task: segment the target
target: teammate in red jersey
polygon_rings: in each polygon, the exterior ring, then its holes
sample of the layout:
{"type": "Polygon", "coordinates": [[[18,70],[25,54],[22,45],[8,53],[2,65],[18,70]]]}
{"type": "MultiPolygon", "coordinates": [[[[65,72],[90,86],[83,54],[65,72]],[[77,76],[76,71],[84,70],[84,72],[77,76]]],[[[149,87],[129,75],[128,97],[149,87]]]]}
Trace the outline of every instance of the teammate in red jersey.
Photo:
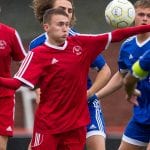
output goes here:
{"type": "MultiPolygon", "coordinates": [[[[11,65],[11,59],[13,59],[15,61],[19,61],[23,60],[26,54],[25,50],[24,49],[20,38],[16,30],[4,24],[0,23],[0,69],[0,76],[3,77],[11,77],[11,71],[10,73],[11,65]]],[[[14,95],[14,90],[12,90],[2,87],[0,87],[0,150],[6,150],[8,138],[9,136],[13,136],[14,118],[14,106],[15,102],[14,95]]]]}
{"type": "Polygon", "coordinates": [[[150,25],[146,25],[137,27],[132,27],[121,29],[115,30],[109,33],[102,34],[96,35],[82,35],[82,34],[70,37],[68,37],[69,27],[69,19],[67,14],[61,9],[50,9],[45,12],[43,19],[43,26],[45,31],[47,32],[48,38],[44,44],[36,48],[29,52],[22,64],[19,70],[16,74],[14,78],[0,78],[0,85],[15,90],[22,85],[26,85],[32,88],[36,85],[40,86],[41,92],[40,102],[35,115],[34,130],[31,144],[32,150],[49,150],[49,148],[52,150],[68,150],[66,149],[75,150],[83,150],[86,139],[86,126],[89,122],[89,115],[87,103],[87,87],[86,87],[88,71],[91,63],[95,59],[98,54],[107,48],[110,42],[118,42],[134,34],[146,32],[150,31],[150,25]]]}

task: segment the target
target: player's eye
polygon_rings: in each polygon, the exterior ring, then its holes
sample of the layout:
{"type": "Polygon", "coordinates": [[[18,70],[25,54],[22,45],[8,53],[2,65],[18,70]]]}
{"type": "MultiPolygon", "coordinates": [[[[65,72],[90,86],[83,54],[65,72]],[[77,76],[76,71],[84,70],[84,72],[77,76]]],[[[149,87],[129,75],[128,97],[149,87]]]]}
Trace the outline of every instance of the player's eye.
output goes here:
{"type": "Polygon", "coordinates": [[[145,17],[145,16],[149,18],[150,18],[150,14],[140,13],[138,13],[138,16],[141,17],[145,17]]]}
{"type": "Polygon", "coordinates": [[[138,13],[138,16],[143,17],[146,15],[143,13],[138,13]]]}
{"type": "Polygon", "coordinates": [[[73,13],[73,9],[72,8],[60,7],[61,8],[68,14],[72,14],[73,13]]]}
{"type": "Polygon", "coordinates": [[[73,13],[73,9],[68,9],[68,13],[71,14],[73,13]]]}
{"type": "Polygon", "coordinates": [[[147,14],[147,17],[150,18],[150,14],[147,14]]]}

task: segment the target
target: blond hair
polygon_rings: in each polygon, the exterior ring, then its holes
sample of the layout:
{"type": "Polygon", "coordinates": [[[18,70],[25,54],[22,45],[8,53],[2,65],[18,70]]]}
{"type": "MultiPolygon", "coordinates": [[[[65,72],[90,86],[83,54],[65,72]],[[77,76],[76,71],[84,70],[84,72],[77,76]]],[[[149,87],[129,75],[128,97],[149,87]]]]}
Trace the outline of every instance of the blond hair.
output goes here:
{"type": "Polygon", "coordinates": [[[150,8],[150,0],[137,0],[134,5],[135,9],[139,7],[146,8],[150,8]]]}

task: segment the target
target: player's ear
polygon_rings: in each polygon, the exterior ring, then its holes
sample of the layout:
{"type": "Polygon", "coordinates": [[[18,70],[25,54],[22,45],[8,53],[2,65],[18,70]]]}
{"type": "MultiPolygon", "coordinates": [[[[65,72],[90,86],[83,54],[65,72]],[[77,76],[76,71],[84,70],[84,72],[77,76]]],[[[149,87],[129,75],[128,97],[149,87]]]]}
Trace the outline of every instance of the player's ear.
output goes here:
{"type": "Polygon", "coordinates": [[[47,32],[49,28],[49,27],[48,23],[44,23],[46,24],[43,24],[43,29],[47,32]]]}

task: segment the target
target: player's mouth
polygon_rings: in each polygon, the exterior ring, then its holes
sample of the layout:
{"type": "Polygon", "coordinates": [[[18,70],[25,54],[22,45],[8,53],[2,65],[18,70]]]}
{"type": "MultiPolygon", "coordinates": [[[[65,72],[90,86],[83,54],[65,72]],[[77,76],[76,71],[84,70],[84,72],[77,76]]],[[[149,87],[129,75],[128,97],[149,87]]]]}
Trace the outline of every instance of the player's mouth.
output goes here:
{"type": "Polygon", "coordinates": [[[143,23],[140,25],[149,25],[147,23],[143,23]]]}

